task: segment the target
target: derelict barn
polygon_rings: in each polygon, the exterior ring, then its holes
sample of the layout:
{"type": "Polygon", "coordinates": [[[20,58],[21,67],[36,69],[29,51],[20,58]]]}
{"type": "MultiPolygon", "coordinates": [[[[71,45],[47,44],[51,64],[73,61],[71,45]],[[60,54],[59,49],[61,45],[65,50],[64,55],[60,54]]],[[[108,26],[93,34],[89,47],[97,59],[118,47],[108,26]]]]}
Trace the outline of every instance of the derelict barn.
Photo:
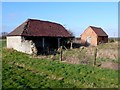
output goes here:
{"type": "Polygon", "coordinates": [[[91,45],[92,46],[96,46],[102,43],[107,43],[108,41],[108,36],[105,31],[101,28],[99,27],[89,26],[81,35],[81,44],[83,45],[87,45],[87,46],[91,45]]]}
{"type": "Polygon", "coordinates": [[[33,54],[33,53],[37,54],[53,51],[58,49],[61,45],[65,45],[67,44],[67,40],[71,39],[72,38],[73,38],[69,32],[61,25],[57,23],[46,21],[31,19],[29,19],[24,22],[24,23],[19,26],[14,30],[10,33],[8,34],[7,39],[7,48],[12,48],[18,51],[25,52],[23,53],[33,54]]]}

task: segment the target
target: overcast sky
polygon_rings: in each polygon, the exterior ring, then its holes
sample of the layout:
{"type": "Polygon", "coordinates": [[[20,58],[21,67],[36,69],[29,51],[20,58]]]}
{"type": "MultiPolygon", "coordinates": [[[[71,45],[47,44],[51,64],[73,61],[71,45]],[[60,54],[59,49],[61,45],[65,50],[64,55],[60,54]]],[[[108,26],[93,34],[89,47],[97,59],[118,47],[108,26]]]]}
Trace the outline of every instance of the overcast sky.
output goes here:
{"type": "Polygon", "coordinates": [[[9,32],[10,32],[16,28],[17,26],[21,24],[29,18],[33,19],[37,19],[50,21],[59,23],[61,24],[68,29],[70,29],[77,37],[81,35],[84,30],[90,25],[99,27],[103,28],[105,32],[109,35],[109,37],[117,36],[118,34],[118,3],[116,2],[55,2],[57,3],[53,2],[2,2],[2,31],[9,32]]]}

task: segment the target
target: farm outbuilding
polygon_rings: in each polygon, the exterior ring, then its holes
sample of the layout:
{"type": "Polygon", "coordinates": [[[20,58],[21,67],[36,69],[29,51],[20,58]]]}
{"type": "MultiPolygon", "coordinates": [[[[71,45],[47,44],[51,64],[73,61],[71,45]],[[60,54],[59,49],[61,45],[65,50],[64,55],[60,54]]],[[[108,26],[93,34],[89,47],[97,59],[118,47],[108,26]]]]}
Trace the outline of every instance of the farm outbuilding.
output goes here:
{"type": "Polygon", "coordinates": [[[108,36],[103,29],[99,27],[89,26],[81,35],[81,43],[82,45],[86,45],[89,46],[89,45],[93,46],[97,46],[99,44],[103,43],[107,43],[108,41],[108,36]]]}
{"type": "Polygon", "coordinates": [[[60,24],[52,22],[40,20],[33,19],[29,19],[27,20],[23,23],[10,33],[7,36],[7,48],[12,48],[18,51],[25,52],[23,53],[33,54],[33,53],[37,54],[47,52],[54,50],[56,50],[62,45],[66,45],[67,41],[68,40],[74,37],[60,24]]]}

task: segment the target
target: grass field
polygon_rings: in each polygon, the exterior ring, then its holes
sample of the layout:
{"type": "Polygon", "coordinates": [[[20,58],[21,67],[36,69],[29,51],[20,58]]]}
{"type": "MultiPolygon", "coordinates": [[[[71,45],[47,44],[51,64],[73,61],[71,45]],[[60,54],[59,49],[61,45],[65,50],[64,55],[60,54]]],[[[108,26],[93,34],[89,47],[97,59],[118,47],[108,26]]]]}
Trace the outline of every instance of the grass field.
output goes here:
{"type": "Polygon", "coordinates": [[[3,47],[0,49],[4,49],[2,51],[2,67],[3,65],[2,72],[2,87],[3,89],[12,88],[20,88],[24,89],[35,88],[101,88],[99,87],[106,88],[118,88],[118,71],[116,70],[105,69],[97,67],[93,67],[88,65],[72,64],[65,63],[58,60],[54,60],[54,61],[47,58],[45,60],[45,58],[43,59],[30,57],[29,55],[15,51],[15,50],[3,48],[5,47],[5,41],[3,41],[3,47]]]}

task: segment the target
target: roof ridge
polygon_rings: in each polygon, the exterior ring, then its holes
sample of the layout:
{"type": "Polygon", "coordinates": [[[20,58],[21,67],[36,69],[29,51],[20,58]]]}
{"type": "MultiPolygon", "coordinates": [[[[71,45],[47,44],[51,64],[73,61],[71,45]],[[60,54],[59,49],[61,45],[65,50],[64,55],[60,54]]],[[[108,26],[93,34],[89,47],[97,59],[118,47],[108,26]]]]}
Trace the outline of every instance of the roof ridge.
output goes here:
{"type": "Polygon", "coordinates": [[[95,28],[102,28],[100,27],[90,26],[88,27],[95,28]]]}
{"type": "Polygon", "coordinates": [[[38,21],[42,22],[51,23],[55,24],[60,25],[62,26],[63,25],[58,23],[51,21],[44,20],[34,19],[29,18],[26,20],[31,21],[29,20],[34,21],[38,21]]]}
{"type": "Polygon", "coordinates": [[[50,22],[51,21],[46,21],[34,19],[27,19],[25,22],[20,25],[13,31],[8,35],[15,36],[13,35],[24,36],[48,36],[63,37],[71,37],[71,36],[64,26],[58,23],[50,22]],[[49,27],[52,26],[54,27],[49,27]]]}

